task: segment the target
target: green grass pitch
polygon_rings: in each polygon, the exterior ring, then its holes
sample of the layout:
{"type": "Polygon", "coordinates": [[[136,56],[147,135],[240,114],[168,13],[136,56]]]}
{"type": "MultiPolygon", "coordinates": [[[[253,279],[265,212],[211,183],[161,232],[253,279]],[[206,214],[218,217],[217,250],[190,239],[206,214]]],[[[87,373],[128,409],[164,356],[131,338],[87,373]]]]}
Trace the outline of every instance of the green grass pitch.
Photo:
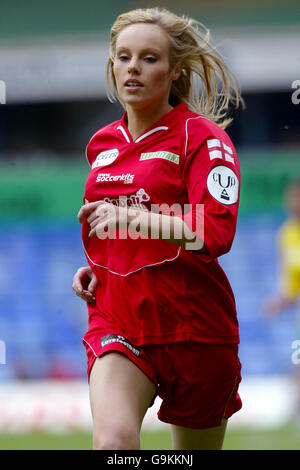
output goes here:
{"type": "MultiPolygon", "coordinates": [[[[223,450],[300,450],[300,428],[290,427],[285,427],[274,430],[244,430],[228,430],[224,441],[223,450]]],[[[0,434],[0,450],[91,450],[92,437],[91,434],[84,433],[56,434],[48,434],[37,433],[33,434],[0,434]]],[[[169,432],[165,431],[148,432],[143,431],[141,435],[141,450],[162,450],[171,449],[171,437],[169,432]]]]}

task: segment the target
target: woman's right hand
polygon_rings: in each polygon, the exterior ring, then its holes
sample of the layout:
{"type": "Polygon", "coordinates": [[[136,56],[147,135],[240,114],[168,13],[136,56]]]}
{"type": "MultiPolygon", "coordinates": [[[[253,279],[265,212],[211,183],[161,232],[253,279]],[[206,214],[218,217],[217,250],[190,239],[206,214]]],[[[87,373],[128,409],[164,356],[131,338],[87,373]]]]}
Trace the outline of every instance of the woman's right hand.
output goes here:
{"type": "Polygon", "coordinates": [[[95,303],[96,299],[96,290],[98,282],[98,279],[89,266],[85,266],[87,267],[82,267],[78,269],[73,278],[72,289],[75,291],[76,295],[80,297],[85,301],[89,303],[95,303]]]}

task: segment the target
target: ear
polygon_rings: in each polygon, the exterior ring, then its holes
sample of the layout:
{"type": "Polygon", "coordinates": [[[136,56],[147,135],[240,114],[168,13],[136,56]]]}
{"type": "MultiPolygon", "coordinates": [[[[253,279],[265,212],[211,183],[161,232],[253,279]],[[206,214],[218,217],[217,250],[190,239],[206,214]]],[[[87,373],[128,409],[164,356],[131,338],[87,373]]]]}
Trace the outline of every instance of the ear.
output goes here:
{"type": "Polygon", "coordinates": [[[179,62],[174,66],[171,77],[173,81],[175,81],[179,78],[183,68],[183,62],[179,62]]]}

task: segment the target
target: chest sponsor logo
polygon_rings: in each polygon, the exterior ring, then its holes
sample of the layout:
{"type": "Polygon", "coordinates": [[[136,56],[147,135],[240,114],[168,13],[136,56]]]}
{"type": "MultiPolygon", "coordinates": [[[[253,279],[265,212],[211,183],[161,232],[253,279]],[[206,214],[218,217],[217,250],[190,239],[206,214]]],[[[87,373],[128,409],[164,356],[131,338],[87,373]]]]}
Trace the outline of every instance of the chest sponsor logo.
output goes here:
{"type": "Polygon", "coordinates": [[[122,207],[129,207],[139,209],[148,210],[147,206],[142,203],[147,202],[150,200],[150,196],[147,194],[143,188],[140,188],[136,193],[130,196],[119,196],[119,198],[115,199],[114,199],[107,197],[104,198],[104,201],[122,207]]]}
{"type": "Polygon", "coordinates": [[[92,169],[102,166],[106,166],[110,164],[114,161],[115,161],[119,154],[119,150],[117,149],[111,149],[99,153],[96,159],[92,165],[92,169]]]}
{"type": "Polygon", "coordinates": [[[146,160],[153,159],[157,158],[167,160],[176,164],[179,164],[179,155],[170,152],[164,151],[155,151],[157,152],[153,152],[143,153],[141,154],[140,161],[144,161],[146,160]]]}
{"type": "Polygon", "coordinates": [[[137,346],[132,344],[129,340],[124,337],[120,335],[112,334],[101,337],[101,347],[103,348],[108,345],[114,343],[118,343],[122,344],[126,347],[134,354],[138,357],[140,354],[140,348],[137,346]]]}
{"type": "Polygon", "coordinates": [[[239,182],[237,177],[233,171],[226,166],[220,165],[222,166],[217,166],[211,170],[207,178],[207,187],[209,192],[217,201],[227,205],[230,205],[236,203],[238,199],[239,182]]]}
{"type": "Polygon", "coordinates": [[[112,175],[109,173],[98,173],[96,180],[96,182],[123,182],[124,184],[128,184],[133,182],[135,174],[130,174],[130,173],[119,175],[112,175]]]}

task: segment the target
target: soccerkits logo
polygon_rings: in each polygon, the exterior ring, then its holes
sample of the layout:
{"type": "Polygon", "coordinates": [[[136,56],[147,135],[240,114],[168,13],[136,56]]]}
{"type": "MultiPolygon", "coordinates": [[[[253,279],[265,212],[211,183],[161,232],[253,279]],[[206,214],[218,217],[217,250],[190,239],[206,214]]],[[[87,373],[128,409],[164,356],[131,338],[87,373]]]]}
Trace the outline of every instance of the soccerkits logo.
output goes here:
{"type": "Polygon", "coordinates": [[[239,185],[238,179],[234,172],[228,167],[223,165],[214,167],[210,172],[207,178],[207,187],[209,192],[217,201],[226,205],[230,205],[236,203],[238,199],[238,195],[239,185]]]}
{"type": "Polygon", "coordinates": [[[135,175],[130,173],[119,175],[112,175],[109,173],[98,173],[96,180],[96,182],[123,182],[124,184],[128,184],[133,183],[133,182],[135,175]]]}

